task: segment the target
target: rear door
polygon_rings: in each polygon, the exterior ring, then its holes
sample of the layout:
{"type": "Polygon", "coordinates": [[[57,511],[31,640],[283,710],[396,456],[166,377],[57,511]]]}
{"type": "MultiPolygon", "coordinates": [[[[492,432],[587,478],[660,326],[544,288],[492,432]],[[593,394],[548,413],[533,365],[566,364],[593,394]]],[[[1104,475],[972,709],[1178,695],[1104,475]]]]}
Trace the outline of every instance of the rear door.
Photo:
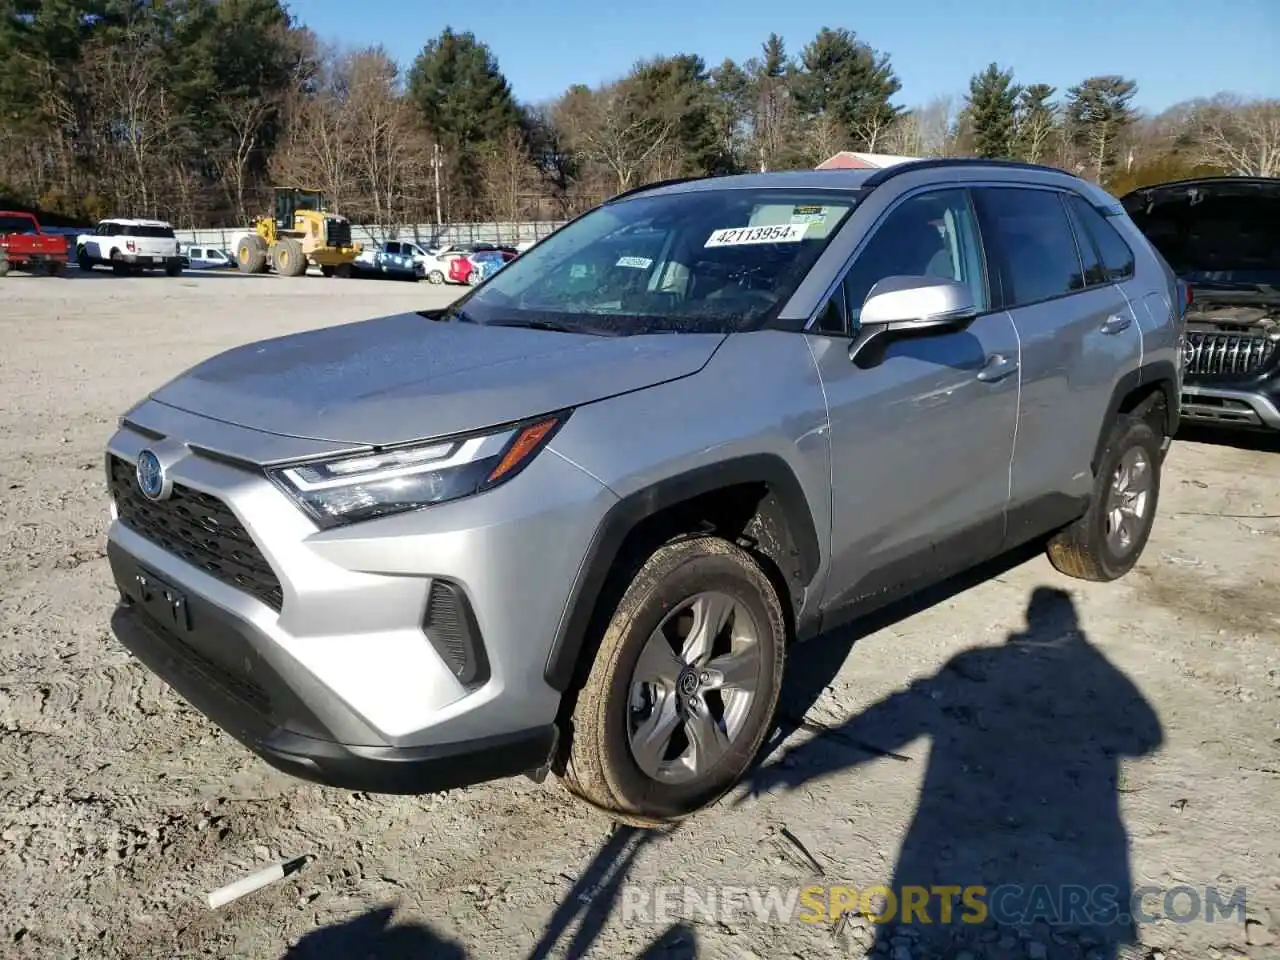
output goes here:
{"type": "Polygon", "coordinates": [[[1128,300],[1102,267],[1090,241],[1078,243],[1066,205],[1068,194],[1049,188],[1013,185],[978,188],[975,196],[1001,302],[1009,309],[1020,341],[1022,373],[1018,426],[1010,486],[1010,540],[1017,541],[1072,518],[1093,487],[1092,460],[1114,391],[1123,375],[1139,367],[1143,340],[1128,300]]]}

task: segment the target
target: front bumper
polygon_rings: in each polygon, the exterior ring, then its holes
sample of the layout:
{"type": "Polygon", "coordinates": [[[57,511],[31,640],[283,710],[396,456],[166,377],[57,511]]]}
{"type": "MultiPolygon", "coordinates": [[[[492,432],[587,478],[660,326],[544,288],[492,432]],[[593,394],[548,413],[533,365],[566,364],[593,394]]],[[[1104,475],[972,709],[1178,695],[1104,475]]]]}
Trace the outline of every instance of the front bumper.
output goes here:
{"type": "Polygon", "coordinates": [[[390,792],[429,790],[534,769],[545,763],[561,695],[544,678],[545,664],[582,557],[599,520],[617,498],[606,486],[547,449],[513,483],[429,509],[322,531],[271,481],[239,458],[265,461],[330,453],[325,444],[252,431],[147,400],[109,442],[108,464],[118,514],[108,533],[108,557],[124,601],[114,624],[121,641],[209,717],[279,768],[330,784],[390,792]],[[141,505],[128,501],[134,462],[143,448],[162,456],[175,492],[166,500],[141,505]],[[166,609],[142,603],[137,577],[172,586],[181,596],[191,623],[168,624],[166,609]],[[460,768],[454,772],[434,769],[442,759],[460,768]]]}
{"type": "Polygon", "coordinates": [[[1262,430],[1280,430],[1280,381],[1276,381],[1271,393],[1261,388],[1247,389],[1190,383],[1184,383],[1180,406],[1182,419],[1186,422],[1241,429],[1262,430]]]}
{"type": "Polygon", "coordinates": [[[157,582],[147,569],[113,543],[109,549],[110,565],[123,598],[110,621],[114,634],[126,648],[202,713],[274,767],[299,778],[341,788],[381,793],[410,794],[435,792],[533,771],[546,763],[555,744],[555,725],[468,741],[411,747],[347,744],[335,739],[322,720],[297,696],[283,672],[261,655],[253,626],[197,596],[182,594],[181,625],[162,613],[150,612],[139,577],[154,591],[157,582]]]}

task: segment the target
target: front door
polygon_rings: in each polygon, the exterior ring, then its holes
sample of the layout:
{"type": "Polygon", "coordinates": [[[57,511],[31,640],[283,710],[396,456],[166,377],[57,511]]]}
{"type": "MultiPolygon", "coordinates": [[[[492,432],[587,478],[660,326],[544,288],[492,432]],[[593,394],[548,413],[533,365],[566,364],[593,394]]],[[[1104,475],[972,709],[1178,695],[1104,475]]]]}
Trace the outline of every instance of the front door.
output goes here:
{"type": "Polygon", "coordinates": [[[1019,344],[1010,316],[1002,310],[991,311],[976,217],[966,189],[945,189],[912,194],[891,210],[854,260],[832,310],[809,338],[829,404],[832,459],[832,561],[824,609],[836,620],[865,603],[948,575],[1000,550],[1018,408],[1019,344]],[[894,342],[881,361],[865,368],[849,360],[850,335],[857,330],[861,305],[875,281],[891,275],[944,276],[970,285],[981,313],[965,329],[894,342]]]}

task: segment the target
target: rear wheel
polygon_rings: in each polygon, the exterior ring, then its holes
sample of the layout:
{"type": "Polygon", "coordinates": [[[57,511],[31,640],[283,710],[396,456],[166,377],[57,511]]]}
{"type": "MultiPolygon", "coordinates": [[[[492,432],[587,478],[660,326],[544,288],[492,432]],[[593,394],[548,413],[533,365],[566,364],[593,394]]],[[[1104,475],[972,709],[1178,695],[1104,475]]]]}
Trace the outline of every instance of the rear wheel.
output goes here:
{"type": "Polygon", "coordinates": [[[1158,503],[1161,471],[1159,437],[1149,423],[1137,418],[1121,415],[1114,425],[1100,461],[1089,509],[1079,520],[1057,534],[1048,544],[1047,553],[1053,567],[1066,575],[1090,581],[1111,581],[1126,575],[1138,561],[1151,532],[1158,503]]]}
{"type": "Polygon", "coordinates": [[[724,539],[704,536],[667,543],[650,556],[628,586],[606,629],[572,715],[572,732],[563,780],[570,792],[620,819],[650,825],[679,819],[717,800],[732,787],[752,761],[767,732],[780,692],[786,641],[785,620],[778,595],[765,572],[747,552],[724,539]]]}
{"type": "Polygon", "coordinates": [[[112,250],[110,257],[111,266],[113,271],[116,275],[125,275],[129,273],[129,267],[123,260],[118,251],[112,250]]]}
{"type": "Polygon", "coordinates": [[[94,266],[94,261],[83,246],[77,249],[76,259],[78,268],[83,271],[88,271],[92,270],[94,266]]]}
{"type": "Polygon", "coordinates": [[[47,269],[50,276],[58,276],[62,274],[64,265],[61,261],[49,261],[47,269]]]}
{"type": "Polygon", "coordinates": [[[321,266],[321,270],[322,276],[329,278],[333,277],[335,273],[335,268],[332,266],[321,266]]]}
{"type": "Polygon", "coordinates": [[[444,283],[445,279],[443,272],[437,269],[435,270],[431,270],[427,275],[427,279],[429,283],[437,285],[444,283]]]}
{"type": "Polygon", "coordinates": [[[0,278],[5,277],[10,273],[10,263],[6,255],[0,252],[0,278]]]}
{"type": "Polygon", "coordinates": [[[181,261],[167,263],[165,269],[166,275],[170,277],[180,276],[183,271],[183,266],[181,261]]]}
{"type": "Polygon", "coordinates": [[[340,279],[349,279],[352,275],[352,265],[348,263],[338,265],[335,269],[335,276],[340,279]]]}
{"type": "Polygon", "coordinates": [[[236,251],[237,264],[241,272],[249,274],[258,274],[266,271],[267,253],[266,245],[262,238],[256,234],[243,237],[238,241],[236,251]]]}

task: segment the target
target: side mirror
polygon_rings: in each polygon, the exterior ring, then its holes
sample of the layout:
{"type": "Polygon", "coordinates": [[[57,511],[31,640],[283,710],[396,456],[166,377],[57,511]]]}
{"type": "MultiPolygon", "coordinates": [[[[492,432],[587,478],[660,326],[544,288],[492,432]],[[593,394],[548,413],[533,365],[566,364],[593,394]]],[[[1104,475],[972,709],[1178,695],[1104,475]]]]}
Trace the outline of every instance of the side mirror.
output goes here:
{"type": "Polygon", "coordinates": [[[891,276],[878,281],[870,290],[860,312],[860,322],[863,328],[899,332],[960,327],[977,315],[978,310],[971,291],[967,285],[949,279],[918,276],[891,276]]]}

